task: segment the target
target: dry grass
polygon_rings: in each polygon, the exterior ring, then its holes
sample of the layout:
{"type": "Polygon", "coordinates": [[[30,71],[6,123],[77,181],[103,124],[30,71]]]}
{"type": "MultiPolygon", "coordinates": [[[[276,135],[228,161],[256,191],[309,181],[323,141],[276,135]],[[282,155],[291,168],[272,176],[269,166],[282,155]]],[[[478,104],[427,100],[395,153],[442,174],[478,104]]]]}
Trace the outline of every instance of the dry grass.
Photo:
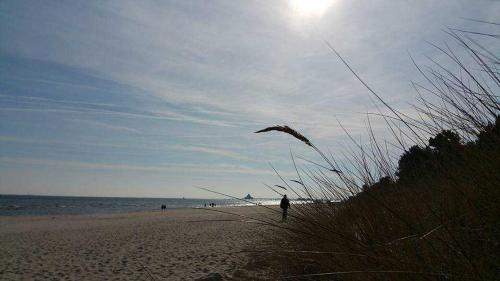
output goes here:
{"type": "MultiPolygon", "coordinates": [[[[449,29],[446,33],[460,46],[461,54],[468,54],[463,59],[449,46],[436,46],[453,64],[452,69],[430,58],[432,67],[423,68],[415,64],[426,81],[425,85],[413,83],[418,95],[417,117],[411,117],[393,108],[365,83],[341,56],[332,48],[346,66],[392,114],[388,115],[379,112],[374,114],[383,119],[392,135],[392,140],[379,140],[369,127],[369,146],[358,143],[350,136],[356,149],[345,153],[350,158],[350,163],[339,163],[330,152],[328,156],[303,135],[287,126],[273,126],[257,132],[277,131],[289,134],[313,148],[323,159],[324,163],[309,162],[315,169],[298,169],[293,154],[292,159],[298,179],[290,180],[298,187],[293,191],[301,197],[308,198],[315,203],[293,205],[288,224],[271,223],[279,230],[281,244],[270,251],[285,262],[283,275],[290,279],[333,280],[496,280],[500,274],[500,149],[499,58],[487,47],[498,42],[498,38],[486,38],[486,43],[477,43],[476,35],[449,29]],[[391,153],[393,145],[404,152],[396,162],[391,153]]],[[[290,189],[289,180],[280,177],[284,184],[275,186],[282,189],[290,189]]]]}

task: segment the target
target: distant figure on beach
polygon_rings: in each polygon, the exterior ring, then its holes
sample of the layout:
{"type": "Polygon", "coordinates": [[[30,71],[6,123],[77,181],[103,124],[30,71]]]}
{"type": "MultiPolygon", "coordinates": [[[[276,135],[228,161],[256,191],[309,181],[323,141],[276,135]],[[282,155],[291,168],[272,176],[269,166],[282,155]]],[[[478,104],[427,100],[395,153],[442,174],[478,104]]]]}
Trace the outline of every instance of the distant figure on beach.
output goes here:
{"type": "Polygon", "coordinates": [[[286,221],[287,217],[287,212],[289,207],[290,209],[290,205],[289,200],[288,200],[286,195],[284,195],[280,203],[280,207],[283,211],[282,212],[282,220],[285,221],[286,221]]]}
{"type": "Polygon", "coordinates": [[[161,208],[162,212],[164,210],[166,210],[166,205],[164,204],[161,205],[161,208]]]}

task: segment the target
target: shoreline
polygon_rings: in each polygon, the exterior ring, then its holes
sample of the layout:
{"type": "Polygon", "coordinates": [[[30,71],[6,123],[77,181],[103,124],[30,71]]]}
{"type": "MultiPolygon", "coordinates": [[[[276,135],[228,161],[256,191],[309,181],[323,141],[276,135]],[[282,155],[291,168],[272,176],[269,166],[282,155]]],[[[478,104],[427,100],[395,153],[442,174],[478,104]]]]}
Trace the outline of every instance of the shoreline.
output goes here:
{"type": "Polygon", "coordinates": [[[61,196],[57,197],[51,196],[0,196],[0,217],[11,216],[77,215],[94,214],[108,214],[150,211],[160,210],[162,206],[166,206],[167,210],[190,208],[210,208],[211,202],[218,207],[238,207],[251,206],[256,204],[269,205],[274,205],[278,204],[278,199],[253,199],[248,202],[243,199],[227,198],[229,199],[182,199],[168,198],[164,199],[156,198],[125,198],[119,197],[115,198],[101,197],[71,197],[61,196]]]}
{"type": "Polygon", "coordinates": [[[268,207],[279,206],[277,205],[267,204],[255,205],[239,205],[231,206],[227,205],[212,207],[173,207],[169,208],[168,205],[166,210],[157,209],[145,210],[140,210],[130,211],[126,210],[122,212],[118,211],[114,212],[101,212],[79,213],[57,214],[35,214],[27,215],[23,214],[17,215],[0,215],[0,220],[4,219],[13,218],[32,218],[55,217],[64,217],[105,216],[115,216],[133,214],[156,213],[169,212],[187,210],[204,210],[209,211],[213,209],[227,209],[250,208],[260,208],[265,206],[268,207]]]}
{"type": "MultiPolygon", "coordinates": [[[[28,216],[0,216],[0,279],[26,279],[49,280],[55,279],[68,280],[149,280],[143,269],[144,265],[156,279],[194,280],[205,277],[211,273],[217,273],[226,278],[256,279],[255,273],[248,269],[249,255],[242,252],[246,249],[254,249],[266,236],[268,228],[248,221],[243,222],[237,216],[206,210],[202,208],[178,208],[165,211],[157,210],[126,213],[28,216]]],[[[269,210],[258,206],[230,207],[215,207],[250,217],[270,216],[269,210]]]]}

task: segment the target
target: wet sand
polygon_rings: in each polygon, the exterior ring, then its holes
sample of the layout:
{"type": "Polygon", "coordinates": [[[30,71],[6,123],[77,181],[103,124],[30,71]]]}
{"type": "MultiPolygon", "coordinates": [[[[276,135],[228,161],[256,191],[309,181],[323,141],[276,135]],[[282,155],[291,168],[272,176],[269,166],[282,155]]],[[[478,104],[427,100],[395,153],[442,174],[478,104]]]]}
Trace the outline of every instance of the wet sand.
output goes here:
{"type": "MultiPolygon", "coordinates": [[[[241,219],[235,216],[199,209],[177,209],[175,210],[102,215],[54,216],[30,217],[0,217],[0,280],[194,280],[219,274],[225,279],[250,280],[267,275],[262,270],[255,272],[248,268],[249,253],[242,251],[255,248],[270,233],[268,229],[246,218],[246,222],[234,221],[241,219]]],[[[232,208],[215,208],[219,210],[228,211],[254,217],[268,216],[270,211],[257,207],[237,207],[232,208]]]]}

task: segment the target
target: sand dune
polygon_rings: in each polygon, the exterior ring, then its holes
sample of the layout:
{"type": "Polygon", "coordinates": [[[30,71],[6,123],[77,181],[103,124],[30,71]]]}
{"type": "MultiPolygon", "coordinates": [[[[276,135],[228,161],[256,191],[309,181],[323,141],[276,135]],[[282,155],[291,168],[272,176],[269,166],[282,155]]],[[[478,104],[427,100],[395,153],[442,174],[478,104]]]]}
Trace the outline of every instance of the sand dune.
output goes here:
{"type": "MultiPolygon", "coordinates": [[[[219,273],[226,279],[253,279],[255,273],[245,267],[249,259],[247,254],[237,252],[254,247],[270,231],[255,223],[246,223],[231,221],[237,217],[198,209],[177,209],[164,212],[143,212],[130,214],[28,217],[0,217],[0,280],[7,280],[193,280],[206,277],[211,273],[219,273]]],[[[229,208],[233,212],[254,216],[270,215],[265,209],[254,207],[229,208]]]]}

